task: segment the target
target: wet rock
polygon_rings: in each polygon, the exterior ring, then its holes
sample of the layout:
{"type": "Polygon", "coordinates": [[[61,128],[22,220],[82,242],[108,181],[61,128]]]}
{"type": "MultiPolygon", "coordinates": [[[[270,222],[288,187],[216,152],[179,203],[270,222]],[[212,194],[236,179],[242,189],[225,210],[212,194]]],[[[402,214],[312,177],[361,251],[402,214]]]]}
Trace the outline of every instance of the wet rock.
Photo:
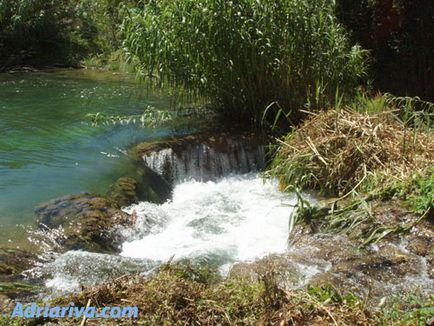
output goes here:
{"type": "Polygon", "coordinates": [[[10,298],[22,297],[32,295],[40,288],[40,284],[38,284],[37,280],[32,280],[24,276],[23,272],[34,267],[38,260],[36,255],[22,250],[9,248],[0,248],[0,307],[5,305],[5,301],[10,302],[10,298]]]}
{"type": "Polygon", "coordinates": [[[118,234],[112,230],[117,226],[124,225],[129,225],[133,222],[133,218],[126,213],[120,210],[118,205],[106,198],[84,193],[84,194],[62,197],[48,202],[37,207],[35,211],[38,217],[38,223],[41,228],[58,229],[62,231],[57,233],[56,239],[60,246],[65,250],[84,250],[96,252],[114,252],[118,250],[118,234]]]}
{"type": "Polygon", "coordinates": [[[140,144],[133,149],[133,154],[137,157],[143,159],[148,167],[163,177],[170,183],[192,178],[196,180],[206,181],[211,180],[233,173],[243,173],[259,171],[265,166],[266,158],[266,151],[265,147],[269,140],[265,137],[261,135],[247,132],[225,132],[211,135],[207,134],[192,135],[176,139],[166,139],[140,144]]]}
{"type": "Polygon", "coordinates": [[[9,248],[0,248],[0,282],[12,281],[19,279],[15,276],[25,270],[30,269],[34,264],[37,259],[37,257],[33,254],[22,250],[9,248]]]}
{"type": "MultiPolygon", "coordinates": [[[[257,282],[262,278],[268,276],[272,276],[280,288],[291,289],[297,289],[307,284],[310,276],[306,272],[310,266],[316,266],[311,271],[314,275],[314,270],[318,270],[317,267],[321,265],[314,262],[302,266],[296,261],[291,261],[287,255],[271,255],[254,262],[237,263],[230,269],[229,277],[234,278],[243,278],[253,282],[257,282]]],[[[324,271],[329,268],[328,263],[324,262],[320,270],[324,271]]]]}
{"type": "Polygon", "coordinates": [[[230,276],[247,277],[251,279],[256,279],[265,271],[272,272],[278,285],[286,289],[296,289],[308,284],[315,285],[321,285],[330,284],[342,294],[353,293],[368,301],[369,305],[376,306],[382,297],[402,291],[408,291],[418,287],[434,293],[434,284],[431,271],[426,258],[415,254],[408,249],[407,242],[402,240],[397,243],[385,242],[366,248],[360,248],[356,242],[343,235],[306,234],[300,236],[295,243],[291,246],[286,254],[269,256],[252,263],[235,264],[230,273],[230,276]]]}
{"type": "Polygon", "coordinates": [[[430,276],[434,281],[434,226],[432,221],[428,220],[424,220],[412,229],[410,233],[406,238],[407,243],[407,247],[409,251],[415,254],[426,258],[427,264],[430,272],[430,276]]]}
{"type": "Polygon", "coordinates": [[[139,196],[141,195],[138,191],[138,182],[132,178],[124,177],[119,179],[118,179],[116,183],[112,185],[110,189],[107,194],[111,201],[119,208],[128,206],[139,201],[139,196]]]}
{"type": "Polygon", "coordinates": [[[156,203],[162,203],[166,201],[170,198],[172,191],[172,187],[160,176],[148,168],[144,167],[138,171],[137,171],[139,175],[138,180],[130,177],[123,177],[118,179],[117,182],[112,185],[107,193],[107,196],[114,205],[119,208],[126,207],[139,202],[140,201],[146,201],[156,203]]]}

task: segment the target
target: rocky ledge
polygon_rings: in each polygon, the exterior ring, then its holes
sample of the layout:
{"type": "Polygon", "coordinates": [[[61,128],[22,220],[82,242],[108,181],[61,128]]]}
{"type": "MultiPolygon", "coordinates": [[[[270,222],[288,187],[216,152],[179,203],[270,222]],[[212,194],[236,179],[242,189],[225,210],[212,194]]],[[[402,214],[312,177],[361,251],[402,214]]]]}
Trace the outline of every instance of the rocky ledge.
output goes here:
{"type": "Polygon", "coordinates": [[[0,248],[0,311],[8,310],[13,304],[13,300],[19,298],[20,299],[33,296],[40,289],[41,285],[40,281],[34,279],[30,280],[24,276],[24,272],[32,268],[38,261],[38,257],[34,254],[22,250],[10,248],[0,248]]]}
{"type": "Polygon", "coordinates": [[[169,138],[140,144],[131,150],[133,156],[144,161],[146,165],[155,172],[163,177],[167,182],[172,183],[186,179],[192,179],[204,181],[212,180],[233,173],[244,173],[261,171],[265,166],[267,159],[267,151],[266,146],[271,140],[260,133],[234,131],[215,134],[204,134],[192,135],[180,138],[169,138]]]}
{"type": "MultiPolygon", "coordinates": [[[[358,238],[346,234],[316,233],[309,225],[303,224],[298,226],[290,238],[291,242],[288,251],[284,254],[269,256],[254,262],[235,264],[230,272],[230,277],[241,277],[255,281],[262,275],[267,274],[272,275],[281,288],[287,290],[301,289],[306,286],[315,286],[330,285],[342,295],[354,294],[361,298],[372,308],[378,307],[384,299],[393,294],[417,291],[427,291],[434,294],[434,230],[432,222],[428,220],[423,220],[412,228],[407,234],[386,237],[377,243],[363,246],[358,238]]],[[[408,214],[403,210],[395,209],[402,214],[389,215],[389,220],[396,220],[408,214]]]]}

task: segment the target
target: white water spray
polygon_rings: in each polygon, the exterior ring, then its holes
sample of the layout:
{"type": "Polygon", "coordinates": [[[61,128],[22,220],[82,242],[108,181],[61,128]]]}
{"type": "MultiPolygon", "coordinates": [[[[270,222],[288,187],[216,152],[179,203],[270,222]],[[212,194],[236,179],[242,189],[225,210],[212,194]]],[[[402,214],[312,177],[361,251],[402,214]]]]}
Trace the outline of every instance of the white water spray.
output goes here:
{"type": "Polygon", "coordinates": [[[135,230],[126,232],[128,239],[123,245],[122,255],[126,257],[148,259],[162,261],[168,260],[173,256],[177,259],[187,258],[192,259],[204,258],[218,261],[222,263],[250,260],[264,256],[270,253],[281,253],[287,249],[288,219],[291,212],[289,205],[294,203],[294,199],[280,193],[275,182],[264,182],[258,175],[250,175],[226,177],[216,182],[205,182],[190,181],[176,185],[172,201],[161,205],[146,203],[141,203],[128,208],[128,213],[135,212],[138,217],[135,230]]]}
{"type": "Polygon", "coordinates": [[[123,230],[124,240],[121,256],[106,255],[81,251],[71,251],[59,256],[52,262],[44,265],[38,271],[39,275],[48,279],[46,285],[54,295],[78,290],[81,284],[90,285],[98,284],[110,278],[134,272],[147,273],[174,256],[174,260],[189,259],[196,262],[205,262],[214,266],[219,266],[221,270],[228,269],[234,262],[254,260],[272,253],[283,253],[287,250],[288,221],[295,199],[278,191],[277,183],[273,181],[265,181],[254,173],[240,176],[229,176],[214,182],[187,181],[179,184],[175,187],[172,201],[160,205],[143,202],[125,209],[129,213],[134,213],[137,217],[134,227],[123,230]]]}

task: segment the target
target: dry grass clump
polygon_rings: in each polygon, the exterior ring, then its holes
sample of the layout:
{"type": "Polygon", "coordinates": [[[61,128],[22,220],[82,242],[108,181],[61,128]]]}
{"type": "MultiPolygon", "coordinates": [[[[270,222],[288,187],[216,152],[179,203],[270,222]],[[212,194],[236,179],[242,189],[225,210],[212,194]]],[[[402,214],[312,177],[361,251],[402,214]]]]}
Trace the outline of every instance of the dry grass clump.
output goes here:
{"type": "MultiPolygon", "coordinates": [[[[361,300],[350,294],[343,296],[330,286],[309,287],[295,291],[285,291],[280,289],[271,274],[260,275],[259,280],[253,282],[240,278],[234,278],[213,282],[214,275],[202,275],[206,278],[197,278],[201,273],[185,273],[177,266],[164,267],[150,279],[139,276],[127,276],[110,281],[97,287],[86,288],[80,293],[59,299],[51,304],[64,306],[74,302],[76,306],[86,306],[87,304],[101,308],[107,306],[138,306],[139,318],[111,320],[91,319],[86,320],[85,325],[153,325],[253,325],[314,325],[318,326],[333,325],[422,325],[432,316],[432,305],[434,297],[427,297],[414,293],[410,298],[402,297],[381,309],[381,311],[369,312],[361,300]]],[[[79,325],[82,320],[63,319],[59,320],[48,320],[39,320],[40,324],[57,325],[79,325]]],[[[33,325],[32,321],[12,319],[0,316],[0,325],[33,325]]]]}
{"type": "MultiPolygon", "coordinates": [[[[138,276],[130,276],[115,280],[98,287],[85,289],[82,293],[61,299],[60,304],[67,304],[74,301],[77,305],[85,306],[90,299],[92,304],[100,307],[117,305],[124,306],[137,306],[139,311],[139,320],[121,320],[113,321],[113,325],[275,325],[334,325],[338,324],[359,325],[371,325],[373,321],[373,316],[366,312],[360,301],[343,298],[328,288],[312,288],[308,290],[288,293],[279,289],[270,277],[262,277],[260,282],[250,282],[244,279],[230,279],[215,283],[204,283],[199,280],[194,280],[185,274],[179,272],[178,266],[161,269],[154,277],[148,279],[138,276]]],[[[87,325],[98,325],[98,320],[88,320],[87,325]]]]}
{"type": "Polygon", "coordinates": [[[347,108],[343,110],[332,110],[321,112],[312,116],[298,129],[281,141],[279,149],[270,171],[273,176],[277,176],[283,189],[292,186],[319,190],[330,195],[343,195],[356,188],[369,186],[369,180],[379,180],[380,175],[389,180],[397,179],[401,180],[416,173],[424,175],[433,164],[434,160],[434,137],[428,133],[417,129],[412,129],[404,125],[390,112],[385,112],[369,115],[365,113],[359,113],[347,108]]]}

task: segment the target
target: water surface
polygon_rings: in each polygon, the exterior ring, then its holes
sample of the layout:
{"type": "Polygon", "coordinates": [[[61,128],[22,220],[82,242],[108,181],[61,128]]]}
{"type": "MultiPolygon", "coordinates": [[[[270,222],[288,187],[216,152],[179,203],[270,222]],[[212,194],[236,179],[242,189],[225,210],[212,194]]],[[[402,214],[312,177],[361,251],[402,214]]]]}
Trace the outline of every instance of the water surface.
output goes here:
{"type": "Polygon", "coordinates": [[[87,113],[103,112],[110,114],[139,114],[149,105],[161,109],[169,108],[170,104],[167,97],[150,93],[132,78],[107,73],[71,70],[51,72],[0,74],[0,225],[3,230],[8,226],[19,223],[31,224],[34,220],[33,208],[40,203],[59,196],[87,191],[104,193],[111,182],[120,176],[134,174],[133,164],[124,153],[129,146],[145,139],[164,135],[174,132],[168,129],[151,130],[135,126],[112,125],[95,127],[91,126],[86,118],[87,113]]]}

